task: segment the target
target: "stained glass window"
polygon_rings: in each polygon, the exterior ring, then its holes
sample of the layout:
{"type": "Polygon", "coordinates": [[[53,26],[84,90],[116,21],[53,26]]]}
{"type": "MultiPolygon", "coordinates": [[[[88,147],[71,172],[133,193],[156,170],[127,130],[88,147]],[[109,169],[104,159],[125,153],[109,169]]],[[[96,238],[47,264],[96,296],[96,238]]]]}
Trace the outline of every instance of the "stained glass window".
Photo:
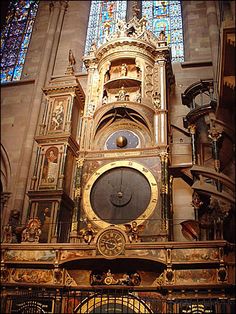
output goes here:
{"type": "Polygon", "coordinates": [[[10,2],[8,13],[7,13],[5,26],[3,28],[1,36],[1,81],[2,83],[16,80],[20,80],[31,35],[38,7],[38,1],[26,0],[16,0],[10,2]]]}
{"type": "Polygon", "coordinates": [[[104,26],[106,22],[110,24],[110,34],[115,30],[115,24],[117,19],[125,20],[126,14],[126,10],[127,2],[123,0],[124,1],[108,1],[106,0],[102,1],[98,1],[94,0],[96,1],[91,1],[91,5],[90,12],[87,34],[85,50],[85,55],[87,55],[90,49],[92,43],[95,42],[98,46],[104,42],[105,36],[104,32],[105,28],[104,26]]]}
{"type": "Polygon", "coordinates": [[[184,61],[183,31],[182,30],[182,22],[181,1],[142,1],[142,16],[146,16],[148,23],[147,29],[148,27],[157,37],[160,32],[164,30],[167,38],[167,43],[170,45],[172,53],[172,62],[176,61],[179,62],[184,61]]]}

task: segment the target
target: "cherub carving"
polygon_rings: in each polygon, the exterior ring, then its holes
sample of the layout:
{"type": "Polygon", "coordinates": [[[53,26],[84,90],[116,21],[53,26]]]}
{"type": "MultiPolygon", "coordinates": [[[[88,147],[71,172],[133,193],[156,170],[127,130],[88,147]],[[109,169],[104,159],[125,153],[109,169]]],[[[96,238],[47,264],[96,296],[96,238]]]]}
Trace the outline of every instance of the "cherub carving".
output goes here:
{"type": "Polygon", "coordinates": [[[126,227],[126,232],[128,236],[129,240],[131,243],[134,242],[140,242],[140,240],[139,233],[143,231],[144,229],[144,225],[140,225],[138,226],[136,221],[134,221],[130,224],[132,225],[128,224],[123,225],[126,227]]]}
{"type": "Polygon", "coordinates": [[[94,238],[96,233],[98,232],[93,228],[91,223],[87,223],[87,224],[86,228],[82,229],[80,232],[81,236],[82,235],[84,242],[88,243],[88,245],[91,243],[94,238]]]}

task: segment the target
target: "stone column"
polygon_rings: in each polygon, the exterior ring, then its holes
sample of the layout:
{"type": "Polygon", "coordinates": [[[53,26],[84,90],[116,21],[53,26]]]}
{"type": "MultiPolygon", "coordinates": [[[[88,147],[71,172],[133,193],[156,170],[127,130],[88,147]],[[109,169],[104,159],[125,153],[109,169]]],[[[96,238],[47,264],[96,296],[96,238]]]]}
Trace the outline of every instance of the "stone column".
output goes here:
{"type": "Polygon", "coordinates": [[[142,4],[140,0],[134,0],[132,1],[127,1],[127,8],[126,19],[128,23],[131,19],[132,19],[134,15],[138,17],[140,20],[142,13],[142,4]]]}
{"type": "MultiPolygon", "coordinates": [[[[47,77],[46,81],[49,82],[53,73],[56,59],[60,37],[61,32],[63,24],[65,13],[68,6],[68,1],[60,1],[60,7],[59,6],[60,11],[57,22],[56,30],[54,36],[52,50],[50,58],[49,65],[47,73],[47,77]]],[[[55,6],[55,5],[58,6],[59,4],[56,2],[52,2],[52,5],[55,6]]]]}
{"type": "Polygon", "coordinates": [[[208,27],[210,43],[211,47],[211,51],[213,68],[213,78],[215,82],[217,78],[217,62],[219,54],[219,29],[217,21],[216,1],[206,1],[206,11],[208,27]]]}
{"type": "Polygon", "coordinates": [[[158,62],[160,69],[160,101],[159,120],[159,143],[163,145],[167,145],[167,112],[166,93],[166,68],[165,70],[166,61],[164,60],[160,60],[162,61],[158,61],[158,62]]]}
{"type": "MultiPolygon", "coordinates": [[[[39,116],[43,92],[42,93],[42,88],[45,86],[52,49],[54,40],[54,36],[57,28],[57,24],[60,12],[60,6],[61,6],[59,1],[54,1],[53,4],[49,3],[50,12],[48,24],[48,29],[46,37],[44,46],[42,48],[42,54],[40,64],[41,64],[40,68],[35,84],[35,88],[33,92],[31,110],[28,115],[28,120],[29,122],[24,142],[25,142],[25,148],[21,155],[22,165],[21,163],[20,173],[17,179],[20,184],[17,185],[14,207],[17,208],[21,208],[23,204],[22,203],[22,199],[27,189],[27,178],[30,178],[30,172],[33,171],[33,167],[35,162],[36,152],[36,145],[33,145],[33,141],[38,123],[39,116]]],[[[22,220],[25,221],[26,216],[23,212],[22,220]]],[[[27,202],[25,198],[25,207],[27,202]]]]}

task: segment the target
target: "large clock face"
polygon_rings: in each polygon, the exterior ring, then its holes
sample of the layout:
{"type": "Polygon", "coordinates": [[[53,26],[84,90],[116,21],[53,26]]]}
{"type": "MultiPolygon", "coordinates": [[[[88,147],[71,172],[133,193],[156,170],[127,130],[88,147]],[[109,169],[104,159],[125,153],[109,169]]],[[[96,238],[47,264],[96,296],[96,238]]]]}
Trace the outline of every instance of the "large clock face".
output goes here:
{"type": "Polygon", "coordinates": [[[89,180],[85,187],[84,198],[84,207],[89,219],[93,220],[95,224],[99,225],[101,227],[106,227],[112,224],[120,226],[136,219],[139,225],[152,214],[157,202],[157,184],[155,179],[151,172],[142,165],[135,162],[127,161],[118,161],[106,165],[96,171],[89,180]]]}

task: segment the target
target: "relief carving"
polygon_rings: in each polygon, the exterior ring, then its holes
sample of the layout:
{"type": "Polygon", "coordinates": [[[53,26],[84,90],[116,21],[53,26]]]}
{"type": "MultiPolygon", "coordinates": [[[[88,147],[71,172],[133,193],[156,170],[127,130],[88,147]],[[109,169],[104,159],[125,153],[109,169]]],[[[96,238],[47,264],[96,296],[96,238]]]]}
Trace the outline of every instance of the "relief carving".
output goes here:
{"type": "Polygon", "coordinates": [[[12,273],[11,274],[11,281],[15,282],[34,283],[40,284],[45,283],[53,283],[53,271],[51,270],[46,270],[28,269],[13,269],[12,273]]]}

